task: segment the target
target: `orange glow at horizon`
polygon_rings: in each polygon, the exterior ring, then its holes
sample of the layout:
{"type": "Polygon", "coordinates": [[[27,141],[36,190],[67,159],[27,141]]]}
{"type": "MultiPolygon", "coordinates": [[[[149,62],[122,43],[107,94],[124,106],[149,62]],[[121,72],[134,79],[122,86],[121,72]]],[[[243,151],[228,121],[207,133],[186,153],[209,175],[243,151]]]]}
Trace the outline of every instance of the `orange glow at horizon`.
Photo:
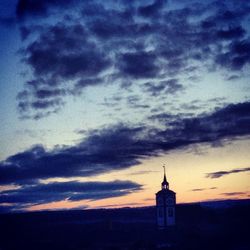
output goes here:
{"type": "Polygon", "coordinates": [[[245,140],[239,140],[216,149],[206,145],[198,145],[199,153],[194,153],[190,148],[184,151],[177,150],[165,155],[147,160],[143,160],[141,164],[128,169],[109,173],[89,178],[77,178],[77,180],[97,181],[126,180],[134,181],[143,185],[143,189],[124,196],[109,198],[98,200],[85,200],[74,202],[66,201],[68,200],[38,205],[29,207],[28,211],[56,209],[87,208],[106,208],[129,207],[151,206],[155,204],[155,193],[160,189],[163,176],[162,164],[166,163],[166,173],[170,188],[177,193],[177,203],[188,203],[212,200],[235,199],[246,199],[250,197],[250,173],[246,172],[231,174],[218,178],[212,179],[205,176],[208,173],[219,171],[229,171],[236,168],[243,168],[248,166],[247,156],[249,145],[249,141],[245,140]]]}

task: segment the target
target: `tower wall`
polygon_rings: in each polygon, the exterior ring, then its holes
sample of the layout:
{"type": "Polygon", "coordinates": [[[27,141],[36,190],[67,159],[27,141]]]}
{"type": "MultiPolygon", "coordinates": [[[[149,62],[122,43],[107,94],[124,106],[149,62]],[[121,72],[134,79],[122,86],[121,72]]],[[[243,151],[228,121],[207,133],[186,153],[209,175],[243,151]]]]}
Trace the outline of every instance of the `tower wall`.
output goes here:
{"type": "Polygon", "coordinates": [[[176,203],[175,194],[173,191],[169,190],[160,190],[156,195],[156,210],[157,224],[159,228],[166,228],[167,226],[171,226],[175,225],[175,205],[176,203]]]}

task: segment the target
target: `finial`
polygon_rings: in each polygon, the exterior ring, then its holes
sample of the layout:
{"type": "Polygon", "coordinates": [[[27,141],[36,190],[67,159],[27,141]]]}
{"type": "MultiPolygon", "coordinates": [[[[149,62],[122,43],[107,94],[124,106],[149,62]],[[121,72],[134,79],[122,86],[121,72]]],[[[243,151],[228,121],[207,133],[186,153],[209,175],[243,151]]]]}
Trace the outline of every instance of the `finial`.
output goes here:
{"type": "Polygon", "coordinates": [[[165,169],[165,164],[163,165],[164,171],[164,176],[166,174],[165,169]]]}

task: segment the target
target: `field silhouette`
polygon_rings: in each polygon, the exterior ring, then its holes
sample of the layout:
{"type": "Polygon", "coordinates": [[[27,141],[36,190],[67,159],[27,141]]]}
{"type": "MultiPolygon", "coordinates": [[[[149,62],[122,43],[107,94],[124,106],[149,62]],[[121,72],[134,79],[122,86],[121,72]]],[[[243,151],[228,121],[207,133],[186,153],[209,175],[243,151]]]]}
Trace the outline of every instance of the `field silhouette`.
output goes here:
{"type": "Polygon", "coordinates": [[[195,204],[189,204],[177,205],[176,212],[177,225],[166,230],[158,230],[156,225],[155,214],[155,207],[110,209],[80,210],[35,212],[7,214],[0,214],[0,220],[1,235],[0,246],[0,250],[45,250],[55,250],[106,249],[189,249],[191,250],[206,249],[248,250],[250,246],[249,230],[250,220],[249,212],[250,210],[250,200],[243,200],[239,201],[226,201],[195,204]]]}

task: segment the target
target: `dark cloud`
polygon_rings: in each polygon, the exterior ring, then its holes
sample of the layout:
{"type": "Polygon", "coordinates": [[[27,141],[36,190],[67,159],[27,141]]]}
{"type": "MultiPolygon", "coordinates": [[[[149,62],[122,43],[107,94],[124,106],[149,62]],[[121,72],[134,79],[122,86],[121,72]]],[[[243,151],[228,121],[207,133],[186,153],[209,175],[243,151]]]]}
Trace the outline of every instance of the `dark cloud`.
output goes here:
{"type": "Polygon", "coordinates": [[[41,1],[25,0],[20,0],[17,5],[16,13],[19,18],[20,16],[20,18],[26,15],[43,15],[47,13],[47,8],[49,7],[45,5],[51,2],[50,1],[41,1]]]}
{"type": "MultiPolygon", "coordinates": [[[[169,122],[162,120],[161,126],[167,125],[165,129],[154,128],[148,128],[143,125],[137,127],[133,127],[122,125],[113,126],[102,130],[89,132],[81,143],[70,147],[56,148],[50,151],[46,151],[43,146],[37,146],[9,157],[0,163],[0,183],[4,184],[17,183],[22,183],[55,177],[63,177],[92,176],[111,171],[127,168],[139,164],[143,158],[155,156],[162,152],[180,148],[198,143],[214,143],[224,138],[231,138],[234,136],[242,136],[250,134],[250,103],[231,104],[212,113],[192,118],[182,118],[178,116],[169,122]]],[[[232,170],[236,173],[244,170],[232,170]]],[[[250,169],[244,169],[245,172],[250,169]]],[[[214,175],[207,175],[211,177],[214,175]]]]}
{"type": "Polygon", "coordinates": [[[30,111],[44,109],[53,111],[65,103],[61,100],[66,94],[73,93],[79,93],[84,86],[96,84],[100,82],[96,76],[109,67],[110,61],[106,55],[97,48],[94,42],[88,42],[83,25],[78,24],[67,26],[59,24],[48,28],[35,42],[28,45],[22,52],[25,61],[31,68],[34,74],[34,79],[27,82],[25,91],[20,92],[17,97],[19,110],[24,115],[30,111]]]}
{"type": "Polygon", "coordinates": [[[219,54],[217,57],[217,62],[223,67],[227,67],[235,71],[243,69],[246,65],[249,65],[250,61],[250,40],[248,39],[249,40],[244,39],[239,41],[233,42],[228,46],[228,48],[227,52],[219,54]]]}
{"type": "Polygon", "coordinates": [[[93,134],[89,134],[88,138],[81,143],[73,147],[69,147],[50,151],[46,151],[42,146],[37,146],[18,154],[12,156],[1,162],[0,171],[0,183],[24,183],[30,180],[44,179],[52,177],[61,177],[88,176],[100,174],[104,172],[126,168],[140,163],[139,158],[149,156],[155,154],[153,145],[145,140],[142,140],[137,137],[143,133],[143,128],[127,128],[123,126],[119,126],[96,132],[93,134]]]}
{"type": "Polygon", "coordinates": [[[20,27],[21,36],[25,41],[26,46],[22,51],[22,59],[33,75],[27,82],[25,88],[29,96],[28,100],[18,99],[19,110],[23,117],[35,117],[37,112],[43,112],[35,108],[42,106],[31,104],[38,101],[37,91],[43,91],[43,88],[48,88],[54,94],[44,95],[44,99],[49,99],[44,106],[43,115],[51,113],[62,106],[64,102],[56,102],[50,99],[64,99],[65,95],[79,95],[86,87],[102,85],[109,83],[118,85],[122,88],[138,84],[138,80],[148,79],[151,83],[147,88],[147,93],[153,95],[175,94],[184,88],[176,79],[181,75],[186,75],[190,78],[195,77],[195,72],[201,69],[215,69],[222,67],[230,72],[243,70],[249,63],[249,35],[244,23],[249,14],[249,3],[239,2],[236,7],[233,2],[221,4],[208,2],[200,3],[182,3],[179,8],[170,7],[168,1],[137,2],[119,1],[111,1],[103,3],[98,1],[67,1],[47,0],[43,1],[19,0],[17,7],[17,15],[20,20],[28,18],[20,27]],[[41,20],[54,11],[57,14],[51,23],[44,24],[41,20]],[[36,26],[31,22],[28,17],[38,17],[36,26]],[[69,12],[74,8],[74,14],[71,18],[69,12]],[[64,91],[55,92],[59,89],[64,91]]]}
{"type": "Polygon", "coordinates": [[[146,17],[158,17],[159,14],[162,8],[166,3],[168,1],[164,0],[155,0],[153,3],[148,5],[142,6],[138,8],[138,13],[143,16],[146,17]]]}
{"type": "Polygon", "coordinates": [[[215,4],[214,6],[216,9],[216,14],[209,17],[211,18],[210,21],[213,17],[213,21],[217,23],[223,23],[227,22],[228,24],[233,25],[242,19],[249,15],[250,7],[248,2],[244,1],[236,2],[238,1],[231,1],[231,9],[230,6],[222,4],[221,6],[218,1],[213,3],[215,4]]]}
{"type": "MultiPolygon", "coordinates": [[[[250,103],[245,101],[245,103],[233,104],[228,105],[223,108],[219,108],[214,112],[197,116],[195,113],[182,113],[178,114],[164,113],[158,113],[150,116],[149,119],[159,121],[161,124],[164,123],[169,126],[173,127],[173,131],[178,130],[177,134],[183,135],[183,139],[188,137],[189,134],[195,138],[202,141],[203,139],[209,141],[218,140],[218,138],[222,138],[228,136],[241,135],[245,135],[249,134],[249,113],[250,103]]],[[[198,106],[203,107],[204,104],[198,102],[194,102],[190,105],[185,105],[181,107],[187,109],[192,109],[196,110],[198,106]]],[[[223,104],[223,99],[214,98],[209,101],[213,102],[217,102],[223,104]]]]}
{"type": "Polygon", "coordinates": [[[119,13],[113,12],[114,16],[108,16],[113,13],[109,13],[107,13],[109,14],[101,18],[103,20],[99,20],[92,23],[90,28],[92,33],[102,40],[105,39],[109,39],[126,38],[126,36],[132,36],[131,32],[133,31],[134,27],[128,25],[126,26],[120,26],[121,22],[121,21],[125,21],[128,22],[128,20],[121,20],[122,18],[122,13],[119,13]],[[117,15],[121,14],[120,18],[118,18],[117,22],[113,21],[114,22],[110,22],[107,18],[114,18],[118,16],[117,15]]]}
{"type": "Polygon", "coordinates": [[[233,169],[229,171],[220,171],[209,173],[206,174],[206,177],[209,178],[218,178],[228,175],[238,173],[245,172],[249,172],[250,170],[250,168],[240,168],[238,169],[233,169]]]}
{"type": "Polygon", "coordinates": [[[135,53],[125,53],[120,56],[119,61],[118,67],[121,73],[125,75],[126,76],[130,76],[136,78],[151,78],[156,77],[159,72],[159,67],[156,62],[156,55],[150,52],[137,52],[135,53]]]}
{"type": "Polygon", "coordinates": [[[45,99],[47,98],[60,96],[66,93],[65,92],[63,89],[51,89],[53,90],[47,89],[39,89],[35,91],[35,96],[40,99],[45,99]]]}
{"type": "Polygon", "coordinates": [[[109,62],[103,52],[99,51],[94,42],[89,42],[86,36],[85,31],[82,25],[78,24],[70,26],[58,25],[50,28],[36,41],[28,46],[24,52],[25,54],[27,63],[32,67],[35,75],[41,77],[54,77],[51,79],[73,79],[78,76],[96,75],[108,66],[109,62]]]}
{"type": "Polygon", "coordinates": [[[17,4],[16,10],[16,14],[19,19],[24,20],[22,19],[38,16],[36,17],[41,17],[49,15],[53,9],[63,9],[67,8],[72,7],[73,4],[79,2],[78,0],[19,0],[17,4]]]}
{"type": "MultiPolygon", "coordinates": [[[[70,201],[89,200],[95,200],[121,196],[126,195],[132,192],[138,191],[142,189],[142,186],[136,183],[129,181],[123,181],[115,180],[117,181],[105,182],[78,182],[74,181],[66,182],[54,182],[46,184],[38,183],[34,185],[27,185],[15,190],[9,190],[1,192],[0,200],[0,204],[13,204],[16,206],[15,208],[22,206],[22,209],[25,209],[25,206],[28,206],[53,202],[58,201],[66,200],[70,201]]],[[[10,207],[9,210],[14,208],[10,207]]],[[[3,205],[0,207],[4,207],[3,205]]]]}
{"type": "Polygon", "coordinates": [[[222,39],[227,39],[240,38],[244,36],[246,32],[240,25],[239,27],[229,28],[225,30],[219,30],[217,33],[218,37],[222,39]]]}
{"type": "Polygon", "coordinates": [[[177,119],[173,124],[175,127],[173,132],[177,130],[184,141],[186,139],[194,142],[196,140],[200,142],[206,142],[215,141],[221,138],[226,137],[230,137],[238,135],[244,135],[249,134],[250,116],[250,102],[245,102],[247,103],[232,104],[218,110],[210,114],[192,118],[188,118],[178,121],[177,119]]]}
{"type": "Polygon", "coordinates": [[[55,106],[59,106],[61,102],[60,103],[60,99],[56,100],[49,100],[51,101],[45,100],[41,100],[32,102],[31,105],[34,109],[47,109],[48,107],[55,106]]]}

